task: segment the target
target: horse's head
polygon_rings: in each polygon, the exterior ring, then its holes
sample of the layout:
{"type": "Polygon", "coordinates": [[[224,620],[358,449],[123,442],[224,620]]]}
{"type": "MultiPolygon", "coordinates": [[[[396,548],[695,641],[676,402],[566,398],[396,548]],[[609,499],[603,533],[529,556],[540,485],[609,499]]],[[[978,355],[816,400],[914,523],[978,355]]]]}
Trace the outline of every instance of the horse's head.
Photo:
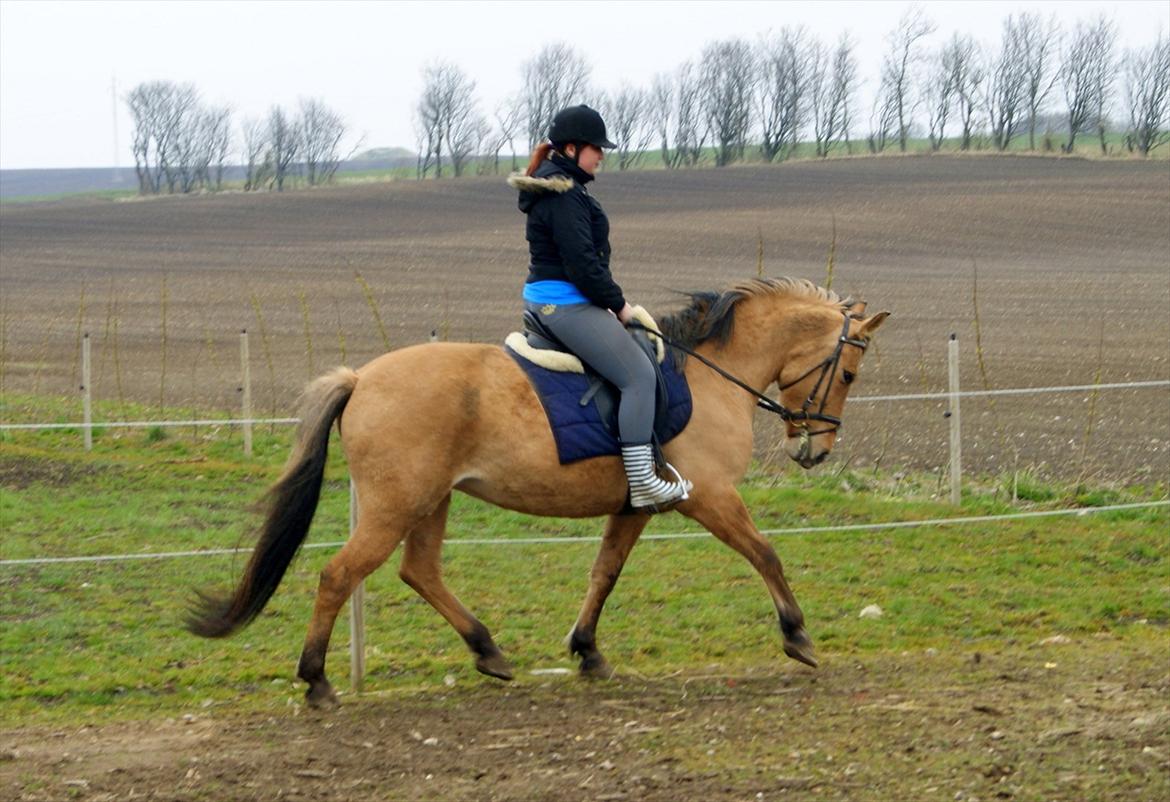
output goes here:
{"type": "Polygon", "coordinates": [[[857,377],[861,358],[873,334],[890,314],[886,310],[866,318],[864,302],[858,302],[837,313],[828,311],[809,332],[810,336],[794,347],[776,379],[781,391],[781,403],[785,409],[786,437],[784,448],[789,457],[807,469],[824,461],[834,446],[844,404],[852,384],[857,377]]]}

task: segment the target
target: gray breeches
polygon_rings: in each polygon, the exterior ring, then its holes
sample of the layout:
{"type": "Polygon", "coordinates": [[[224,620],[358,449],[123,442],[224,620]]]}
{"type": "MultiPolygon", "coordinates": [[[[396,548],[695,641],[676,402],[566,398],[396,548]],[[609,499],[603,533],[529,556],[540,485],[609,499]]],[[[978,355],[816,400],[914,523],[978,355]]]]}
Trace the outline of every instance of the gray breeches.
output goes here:
{"type": "Polygon", "coordinates": [[[654,366],[616,317],[607,310],[589,303],[552,306],[553,312],[544,313],[551,306],[528,302],[525,307],[534,314],[576,355],[591,368],[616,386],[621,394],[618,418],[621,442],[628,445],[649,443],[651,439],[655,409],[656,379],[654,366]]]}

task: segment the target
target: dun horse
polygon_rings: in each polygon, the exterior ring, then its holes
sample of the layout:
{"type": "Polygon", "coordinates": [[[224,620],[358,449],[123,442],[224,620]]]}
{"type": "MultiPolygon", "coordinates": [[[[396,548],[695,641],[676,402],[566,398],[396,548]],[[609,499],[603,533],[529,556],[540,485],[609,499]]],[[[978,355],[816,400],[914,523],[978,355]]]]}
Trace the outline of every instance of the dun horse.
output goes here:
{"type": "MultiPolygon", "coordinates": [[[[272,596],[307,533],[318,501],[331,425],[338,419],[343,447],[359,501],[359,521],[350,539],[324,568],[297,673],[309,685],[305,699],[314,707],[333,707],[338,700],[324,672],[327,649],[338,612],[358,584],[404,543],[399,575],[452,625],[475,655],[478,671],[507,681],[511,668],[485,626],[444,585],[439,558],[453,489],[506,508],[535,515],[574,517],[609,516],[585,598],[567,643],[584,676],[607,677],[613,672],[598,648],[595,635],[602,608],[649,516],[622,513],[627,489],[620,459],[606,456],[561,466],[544,411],[523,371],[499,346],[438,343],[409,347],[383,355],[356,371],[341,367],[313,381],[302,398],[301,425],[284,473],[270,491],[268,511],[255,549],[235,590],[225,598],[203,596],[189,623],[192,632],[209,637],[228,636],[253,620],[272,596]]],[[[778,383],[786,427],[785,452],[807,469],[821,462],[833,447],[841,411],[867,342],[889,313],[865,317],[863,305],[799,279],[752,279],[721,293],[695,293],[689,307],[660,321],[662,333],[756,389],[778,383]]],[[[695,484],[691,496],[676,508],[750,561],[764,581],[776,607],[786,655],[813,667],[817,664],[801,611],[772,546],[758,531],[736,488],[752,458],[752,419],[758,399],[694,357],[684,362],[694,405],[689,426],[665,447],[665,457],[695,484]]]]}

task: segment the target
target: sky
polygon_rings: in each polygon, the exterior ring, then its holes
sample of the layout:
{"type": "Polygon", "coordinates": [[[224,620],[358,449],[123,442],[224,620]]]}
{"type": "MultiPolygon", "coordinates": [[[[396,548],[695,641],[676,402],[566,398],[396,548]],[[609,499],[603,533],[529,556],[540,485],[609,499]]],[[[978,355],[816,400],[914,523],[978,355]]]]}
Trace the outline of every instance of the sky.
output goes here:
{"type": "MultiPolygon", "coordinates": [[[[456,63],[475,80],[482,110],[489,115],[497,104],[520,87],[520,65],[545,45],[560,40],[574,46],[591,63],[593,86],[613,90],[624,82],[647,87],[656,73],[671,71],[686,59],[697,59],[705,43],[732,36],[752,40],[769,30],[802,25],[828,43],[847,29],[855,39],[860,75],[875,84],[885,36],[912,4],[908,2],[582,2],[374,2],[183,2],[167,0],[140,2],[0,0],[0,169],[133,166],[130,147],[131,122],[123,98],[139,82],[158,80],[193,83],[206,103],[231,106],[237,126],[246,117],[263,117],[274,103],[293,109],[301,97],[318,97],[344,117],[350,132],[343,147],[413,147],[412,109],[421,88],[421,68],[441,58],[456,63]]],[[[1163,0],[1120,2],[952,2],[917,2],[937,26],[932,47],[958,31],[994,45],[1005,16],[1025,10],[1055,17],[1068,29],[1077,21],[1103,14],[1117,23],[1120,47],[1147,46],[1170,27],[1170,2],[1163,0]]]]}

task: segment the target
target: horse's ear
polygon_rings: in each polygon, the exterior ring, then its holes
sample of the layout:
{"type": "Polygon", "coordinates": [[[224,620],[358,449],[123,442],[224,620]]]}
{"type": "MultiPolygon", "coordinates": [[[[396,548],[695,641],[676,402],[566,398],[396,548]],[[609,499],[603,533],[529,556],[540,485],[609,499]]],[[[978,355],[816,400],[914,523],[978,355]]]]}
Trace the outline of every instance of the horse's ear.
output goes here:
{"type": "Polygon", "coordinates": [[[871,337],[875,331],[879,328],[886,318],[890,316],[890,311],[882,311],[862,321],[860,327],[856,333],[857,336],[867,338],[871,337]]]}
{"type": "Polygon", "coordinates": [[[846,309],[847,314],[852,318],[857,319],[862,319],[867,305],[865,301],[857,301],[846,309]]]}

